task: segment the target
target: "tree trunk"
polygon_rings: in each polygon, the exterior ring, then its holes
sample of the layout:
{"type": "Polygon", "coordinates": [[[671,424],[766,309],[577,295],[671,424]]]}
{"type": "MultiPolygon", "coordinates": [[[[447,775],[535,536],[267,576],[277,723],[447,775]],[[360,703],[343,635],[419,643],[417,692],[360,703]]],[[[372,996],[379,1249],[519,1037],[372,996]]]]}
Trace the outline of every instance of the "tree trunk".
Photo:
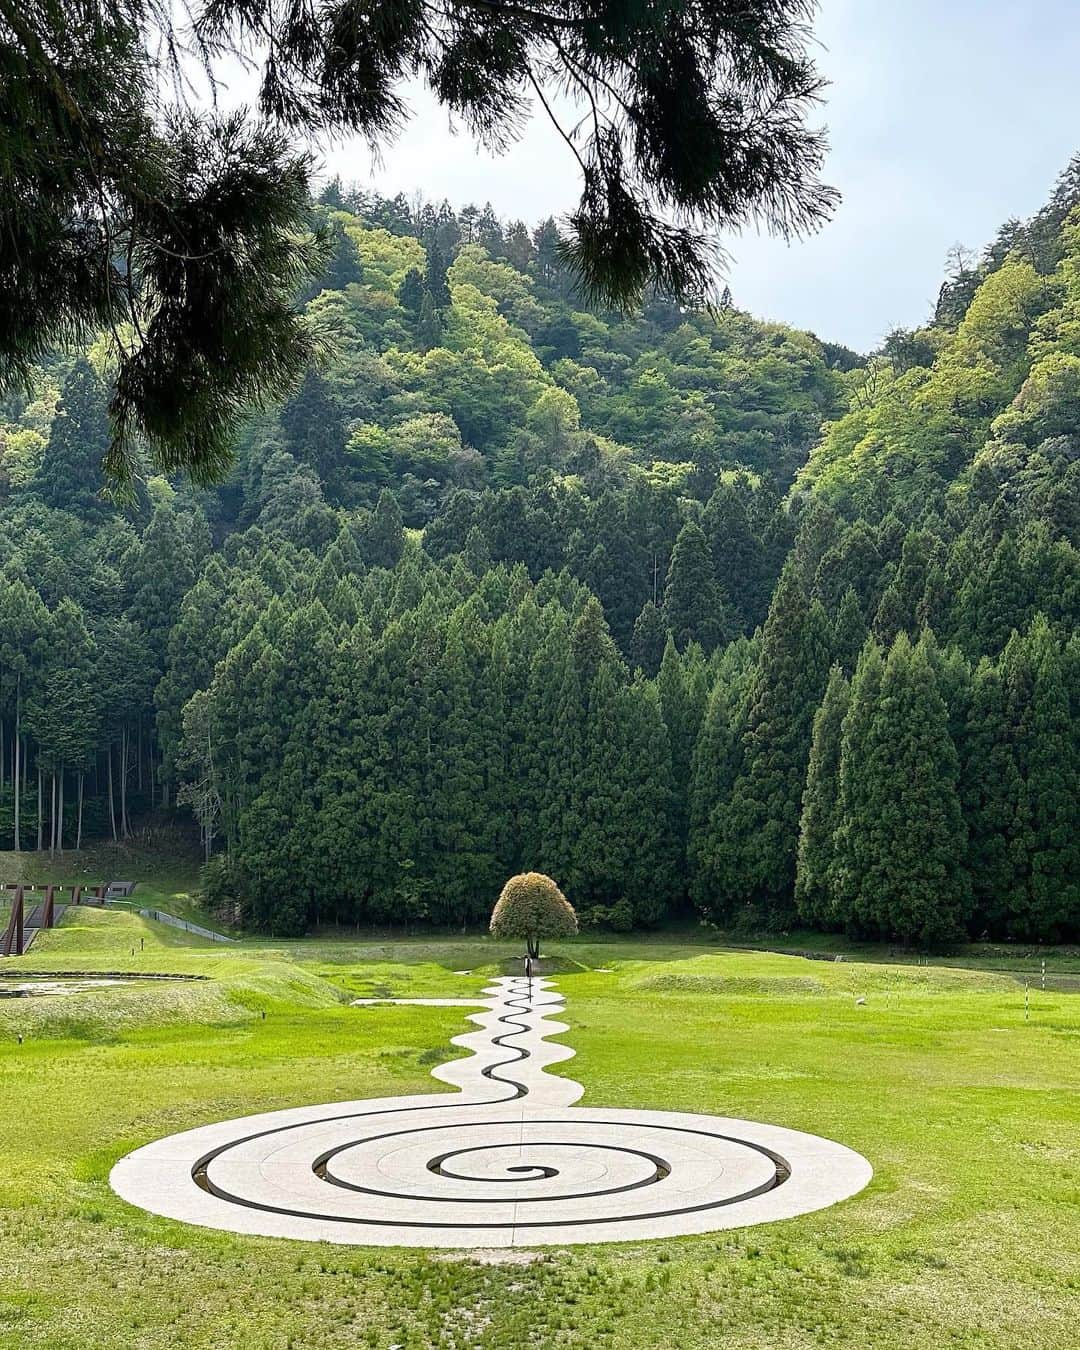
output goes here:
{"type": "Polygon", "coordinates": [[[121,811],[121,836],[126,840],[129,834],[129,825],[127,813],[127,799],[126,788],[128,768],[128,733],[126,728],[122,731],[121,750],[120,781],[121,811]]]}
{"type": "Polygon", "coordinates": [[[117,832],[114,793],[112,744],[108,743],[107,750],[108,763],[107,776],[109,812],[112,841],[117,843],[117,832]]]}
{"type": "Polygon", "coordinates": [[[20,748],[21,698],[21,676],[17,690],[14,756],[14,847],[15,852],[20,852],[20,764],[19,760],[20,748]]]}
{"type": "Polygon", "coordinates": [[[137,765],[137,786],[140,793],[143,791],[143,754],[142,731],[142,715],[140,711],[138,722],[137,733],[137,751],[136,755],[137,765]]]}
{"type": "Polygon", "coordinates": [[[84,784],[84,772],[80,770],[78,776],[77,805],[77,822],[76,841],[75,846],[76,850],[81,850],[83,818],[84,784]]]}
{"type": "Polygon", "coordinates": [[[43,843],[43,776],[40,763],[37,767],[37,781],[38,785],[37,798],[37,830],[36,847],[38,852],[42,851],[43,843]]]}
{"type": "Polygon", "coordinates": [[[57,791],[55,768],[51,773],[50,831],[50,841],[49,852],[51,858],[55,855],[56,843],[56,809],[57,791]]]}
{"type": "Polygon", "coordinates": [[[64,798],[65,770],[62,764],[59,775],[59,797],[57,831],[57,847],[59,854],[63,855],[64,798]]]}

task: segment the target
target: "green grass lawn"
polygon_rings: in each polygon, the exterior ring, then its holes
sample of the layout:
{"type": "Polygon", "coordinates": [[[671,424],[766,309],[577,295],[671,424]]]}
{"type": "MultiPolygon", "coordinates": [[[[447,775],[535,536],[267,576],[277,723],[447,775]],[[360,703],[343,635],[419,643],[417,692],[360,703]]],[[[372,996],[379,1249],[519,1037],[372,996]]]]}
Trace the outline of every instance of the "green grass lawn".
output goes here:
{"type": "Polygon", "coordinates": [[[204,975],[199,981],[136,985],[59,998],[0,1002],[0,1347],[274,1347],[665,1347],[1075,1347],[1080,1289],[1080,997],[1032,988],[1027,1022],[1022,984],[1007,974],[922,965],[813,961],[689,940],[578,941],[552,949],[576,1058],[558,1069],[586,1084],[585,1105],[670,1108],[744,1116],[829,1135],[866,1154],[876,1169],[870,1188],[840,1206],[795,1220],[707,1237],[545,1251],[531,1263],[494,1263],[464,1254],[362,1249],[233,1236],[157,1218],[120,1202],[106,1183],[113,1162],[133,1147],[170,1132],[240,1114],[320,1101],[445,1089],[427,1075],[466,1024],[460,1009],[348,1007],[356,995],[468,995],[509,965],[514,949],[484,939],[204,943],[128,913],[74,910],[22,960],[2,964],[0,972],[122,969],[204,975]]]}

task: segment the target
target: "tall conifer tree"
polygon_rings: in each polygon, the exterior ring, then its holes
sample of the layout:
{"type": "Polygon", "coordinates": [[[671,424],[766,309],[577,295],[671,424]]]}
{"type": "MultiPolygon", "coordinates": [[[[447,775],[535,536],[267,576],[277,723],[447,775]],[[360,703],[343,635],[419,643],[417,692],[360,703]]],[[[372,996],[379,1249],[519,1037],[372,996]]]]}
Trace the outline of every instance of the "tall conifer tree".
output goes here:
{"type": "Polygon", "coordinates": [[[645,603],[634,626],[630,652],[630,661],[632,668],[642,670],[647,677],[654,678],[658,674],[668,636],[660,611],[650,599],[645,603]]]}
{"type": "MultiPolygon", "coordinates": [[[[841,776],[859,776],[860,792],[844,794],[845,863],[857,918],[876,934],[930,943],[954,940],[962,934],[970,909],[970,886],[962,865],[967,841],[958,792],[959,760],[949,732],[948,715],[926,638],[913,648],[905,633],[900,635],[889,652],[863,742],[861,763],[853,762],[854,747],[845,739],[841,776]]],[[[853,690],[851,715],[863,716],[865,688],[853,690]]]]}
{"type": "Polygon", "coordinates": [[[796,870],[795,900],[800,918],[814,926],[828,926],[835,921],[834,891],[841,745],[841,727],[849,705],[850,687],[840,666],[833,665],[824,698],[814,718],[813,736],[802,808],[796,870]]]}
{"type": "Polygon", "coordinates": [[[799,821],[811,742],[814,712],[823,694],[829,669],[831,637],[830,626],[819,601],[808,601],[793,563],[784,568],[763,632],[761,659],[749,698],[742,735],[742,772],[734,785],[718,843],[717,876],[729,904],[752,900],[766,901],[778,915],[786,913],[792,899],[799,821]]]}
{"type": "Polygon", "coordinates": [[[717,581],[712,557],[704,531],[695,521],[689,521],[681,529],[675,543],[668,572],[664,596],[663,618],[666,626],[682,651],[692,641],[697,641],[708,654],[723,640],[727,625],[723,592],[717,581]]]}
{"type": "Polygon", "coordinates": [[[34,490],[47,505],[86,516],[100,514],[105,507],[100,495],[104,482],[102,463],[109,446],[111,434],[108,420],[106,391],[87,360],[79,357],[66,380],[40,467],[33,481],[34,490]]]}
{"type": "Polygon", "coordinates": [[[657,683],[661,712],[669,744],[672,780],[671,823],[674,836],[673,840],[680,863],[686,856],[689,828],[691,767],[694,749],[700,733],[705,710],[706,686],[704,667],[700,649],[692,644],[684,658],[679,655],[673,641],[669,638],[664,654],[657,683]]]}

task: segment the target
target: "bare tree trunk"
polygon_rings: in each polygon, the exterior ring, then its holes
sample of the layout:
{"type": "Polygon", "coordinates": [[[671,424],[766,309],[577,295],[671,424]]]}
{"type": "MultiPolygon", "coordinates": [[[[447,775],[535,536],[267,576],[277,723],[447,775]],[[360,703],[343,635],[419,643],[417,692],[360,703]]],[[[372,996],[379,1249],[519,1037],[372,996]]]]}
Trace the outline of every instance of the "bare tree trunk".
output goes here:
{"type": "Polygon", "coordinates": [[[80,850],[82,841],[83,815],[84,789],[84,772],[80,770],[78,774],[77,805],[77,813],[76,850],[80,850]]]}
{"type": "Polygon", "coordinates": [[[57,793],[56,774],[54,769],[51,773],[50,831],[50,841],[49,852],[51,858],[55,855],[56,843],[56,807],[57,793]]]}
{"type": "Polygon", "coordinates": [[[108,792],[109,813],[112,841],[117,842],[117,834],[114,792],[113,769],[113,748],[111,743],[107,746],[108,768],[107,774],[108,792]]]}
{"type": "Polygon", "coordinates": [[[20,750],[21,698],[21,675],[17,690],[14,754],[14,845],[15,852],[20,852],[20,764],[19,760],[20,750]]]}
{"type": "Polygon", "coordinates": [[[43,774],[40,763],[37,767],[37,781],[38,785],[37,798],[37,830],[36,847],[38,852],[42,851],[43,845],[43,774]]]}
{"type": "Polygon", "coordinates": [[[127,812],[127,795],[126,791],[128,768],[128,733],[126,728],[122,731],[121,752],[120,781],[121,813],[121,832],[124,839],[129,837],[129,824],[127,812]]]}
{"type": "Polygon", "coordinates": [[[64,851],[63,840],[65,768],[61,765],[59,776],[59,799],[57,833],[57,846],[58,851],[61,857],[64,851]]]}

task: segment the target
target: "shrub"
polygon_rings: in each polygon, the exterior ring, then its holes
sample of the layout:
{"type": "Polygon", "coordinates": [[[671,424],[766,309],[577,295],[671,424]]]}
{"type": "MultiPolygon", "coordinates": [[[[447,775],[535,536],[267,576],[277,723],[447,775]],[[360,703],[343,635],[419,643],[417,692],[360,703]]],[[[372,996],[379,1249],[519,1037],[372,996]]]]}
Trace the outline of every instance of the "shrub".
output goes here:
{"type": "Polygon", "coordinates": [[[610,909],[608,917],[608,925],[614,932],[630,932],[634,927],[634,912],[630,901],[624,898],[617,901],[610,909]]]}
{"type": "Polygon", "coordinates": [[[524,938],[530,956],[538,958],[540,939],[571,936],[578,932],[578,922],[574,910],[553,880],[544,874],[531,872],[512,877],[504,886],[491,916],[490,931],[497,938],[524,938]]]}
{"type": "Polygon", "coordinates": [[[239,874],[231,857],[225,853],[210,858],[201,869],[200,880],[200,894],[205,908],[213,915],[227,922],[235,924],[238,920],[241,898],[241,886],[239,874]]]}

